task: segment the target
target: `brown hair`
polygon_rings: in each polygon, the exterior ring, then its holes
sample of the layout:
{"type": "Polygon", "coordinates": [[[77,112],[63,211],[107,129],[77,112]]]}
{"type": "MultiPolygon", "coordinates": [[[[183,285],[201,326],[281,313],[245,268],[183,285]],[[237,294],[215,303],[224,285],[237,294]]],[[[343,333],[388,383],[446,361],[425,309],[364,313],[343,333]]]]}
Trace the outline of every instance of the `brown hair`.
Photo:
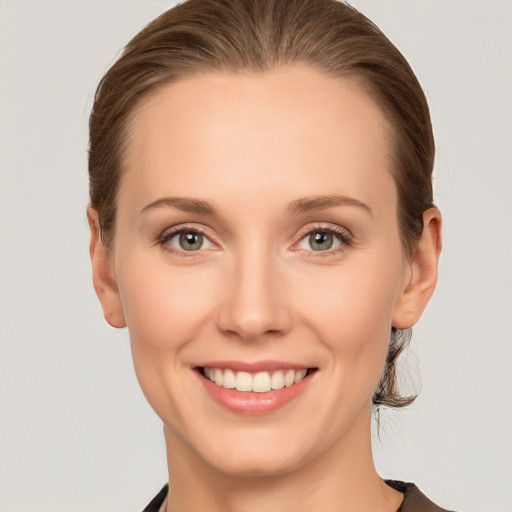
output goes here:
{"type": "MultiPolygon", "coordinates": [[[[131,117],[142,100],[163,85],[194,74],[219,71],[236,72],[244,71],[261,72],[289,64],[307,64],[331,76],[355,80],[375,99],[385,115],[391,128],[393,174],[398,194],[398,219],[403,248],[411,254],[423,230],[423,212],[434,204],[431,179],[434,156],[434,141],[428,107],[423,91],[410,66],[398,50],[372,22],[349,5],[333,0],[189,0],[165,12],[148,25],[129,42],[120,58],[107,72],[98,86],[90,119],[89,171],[91,205],[99,213],[101,236],[106,249],[112,248],[116,221],[116,197],[121,173],[122,159],[131,117]]],[[[373,404],[399,407],[410,404],[416,397],[400,397],[396,380],[396,360],[408,342],[410,333],[393,330],[384,372],[373,398],[373,404]]]]}

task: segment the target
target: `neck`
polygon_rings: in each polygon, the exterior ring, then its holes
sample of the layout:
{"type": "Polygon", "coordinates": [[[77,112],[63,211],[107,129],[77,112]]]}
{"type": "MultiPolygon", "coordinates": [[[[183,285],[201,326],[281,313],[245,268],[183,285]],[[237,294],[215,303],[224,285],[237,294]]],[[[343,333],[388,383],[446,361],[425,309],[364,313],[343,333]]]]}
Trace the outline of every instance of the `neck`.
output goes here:
{"type": "Polygon", "coordinates": [[[208,464],[165,427],[165,431],[169,471],[169,501],[166,512],[190,512],[200,510],[212,512],[302,512],[363,512],[396,512],[403,498],[402,494],[388,487],[378,475],[374,465],[371,445],[370,412],[366,411],[340,441],[324,453],[298,467],[279,475],[243,477],[224,474],[208,464]]]}

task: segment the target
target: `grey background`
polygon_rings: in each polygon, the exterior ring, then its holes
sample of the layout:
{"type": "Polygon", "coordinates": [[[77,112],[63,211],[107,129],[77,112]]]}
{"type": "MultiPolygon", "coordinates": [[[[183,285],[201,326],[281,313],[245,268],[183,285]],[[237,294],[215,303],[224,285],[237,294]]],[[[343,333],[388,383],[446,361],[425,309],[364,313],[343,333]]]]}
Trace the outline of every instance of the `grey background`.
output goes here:
{"type": "MultiPolygon", "coordinates": [[[[173,2],[159,0],[127,1],[48,1],[0,0],[0,512],[53,511],[139,511],[167,479],[161,424],[145,402],[134,377],[126,332],[113,330],[105,324],[91,284],[85,209],[87,202],[86,152],[88,114],[96,84],[130,36],[173,2]]],[[[512,139],[512,3],[508,1],[469,1],[353,0],[353,4],[375,21],[410,60],[425,89],[431,105],[438,147],[435,184],[437,202],[445,218],[445,244],[437,293],[416,330],[406,366],[408,375],[421,375],[422,395],[408,411],[385,413],[375,447],[376,462],[383,476],[416,482],[434,500],[447,507],[468,512],[510,512],[512,508],[512,413],[508,402],[512,391],[512,139]]]]}

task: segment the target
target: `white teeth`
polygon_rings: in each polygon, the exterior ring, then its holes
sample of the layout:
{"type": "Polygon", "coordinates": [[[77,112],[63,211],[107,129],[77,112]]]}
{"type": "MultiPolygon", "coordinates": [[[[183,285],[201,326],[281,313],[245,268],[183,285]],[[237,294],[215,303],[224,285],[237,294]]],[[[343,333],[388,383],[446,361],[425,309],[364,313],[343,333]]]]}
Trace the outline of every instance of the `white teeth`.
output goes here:
{"type": "Polygon", "coordinates": [[[286,369],[269,372],[264,371],[253,374],[246,372],[236,372],[231,369],[210,368],[204,367],[204,376],[219,386],[239,391],[263,393],[288,387],[298,383],[303,380],[307,373],[307,369],[286,369]]]}
{"type": "Polygon", "coordinates": [[[215,382],[218,386],[222,386],[223,382],[223,371],[220,369],[215,369],[215,370],[214,374],[215,382]]]}
{"type": "Polygon", "coordinates": [[[252,386],[252,390],[259,393],[271,391],[271,380],[270,376],[268,372],[260,372],[253,376],[252,386]]]}
{"type": "Polygon", "coordinates": [[[273,373],[271,380],[271,388],[274,389],[281,389],[285,386],[284,379],[284,375],[282,371],[277,371],[273,373]]]}
{"type": "Polygon", "coordinates": [[[288,370],[285,375],[284,378],[284,383],[286,387],[288,387],[294,384],[295,374],[295,370],[288,370]]]}
{"type": "Polygon", "coordinates": [[[250,373],[244,372],[238,372],[236,375],[235,386],[238,391],[252,391],[252,377],[250,373]]]}
{"type": "Polygon", "coordinates": [[[236,386],[236,377],[233,371],[229,369],[224,370],[223,383],[223,387],[230,389],[235,388],[236,386]]]}
{"type": "Polygon", "coordinates": [[[305,376],[307,372],[307,369],[301,369],[296,371],[294,379],[294,383],[296,384],[302,380],[305,376]]]}

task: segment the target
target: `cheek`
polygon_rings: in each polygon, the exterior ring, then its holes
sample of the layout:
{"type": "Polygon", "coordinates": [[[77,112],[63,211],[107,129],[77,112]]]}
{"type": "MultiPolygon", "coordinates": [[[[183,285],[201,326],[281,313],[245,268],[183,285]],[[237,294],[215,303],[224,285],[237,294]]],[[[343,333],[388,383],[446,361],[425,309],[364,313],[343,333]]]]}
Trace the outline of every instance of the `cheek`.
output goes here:
{"type": "Polygon", "coordinates": [[[155,353],[172,349],[176,349],[197,337],[213,306],[216,286],[211,272],[206,272],[194,266],[176,269],[169,265],[163,265],[160,257],[150,258],[134,255],[124,261],[119,273],[118,281],[121,299],[133,346],[155,353]]]}
{"type": "Polygon", "coordinates": [[[372,332],[378,335],[381,328],[390,329],[393,310],[398,294],[399,273],[388,267],[386,274],[376,270],[348,268],[341,270],[333,268],[331,272],[314,275],[309,279],[302,277],[302,286],[295,289],[294,294],[302,303],[302,314],[316,324],[320,328],[333,334],[337,333],[344,338],[347,345],[358,345],[361,337],[368,338],[372,332]]]}
{"type": "Polygon", "coordinates": [[[348,265],[344,268],[334,268],[329,272],[315,275],[303,281],[302,291],[298,286],[294,291],[294,296],[300,298],[302,316],[330,353],[333,371],[341,371],[343,379],[356,389],[361,388],[373,389],[382,371],[389,341],[394,305],[398,295],[401,272],[399,265],[391,263],[387,264],[362,265],[357,267],[348,265]]]}
{"type": "Polygon", "coordinates": [[[129,332],[134,369],[141,388],[147,400],[157,414],[161,415],[171,407],[176,421],[180,414],[180,407],[172,390],[181,389],[181,393],[187,393],[181,385],[188,360],[186,356],[188,345],[193,346],[193,341],[198,339],[211,314],[216,301],[211,299],[217,286],[211,277],[192,267],[177,270],[168,265],[162,265],[162,258],[149,258],[144,255],[138,256],[134,250],[129,258],[124,258],[118,269],[118,283],[121,300],[129,332]]]}

